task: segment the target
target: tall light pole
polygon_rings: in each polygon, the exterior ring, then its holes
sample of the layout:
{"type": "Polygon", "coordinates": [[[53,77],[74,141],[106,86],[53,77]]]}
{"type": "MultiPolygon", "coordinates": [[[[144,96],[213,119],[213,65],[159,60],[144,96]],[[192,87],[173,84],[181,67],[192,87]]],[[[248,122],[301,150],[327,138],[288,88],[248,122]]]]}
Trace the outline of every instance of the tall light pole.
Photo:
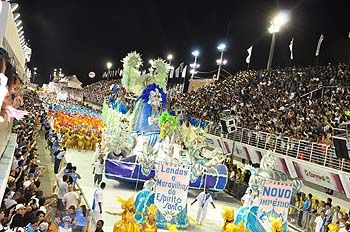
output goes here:
{"type": "Polygon", "coordinates": [[[220,78],[221,66],[222,66],[224,62],[223,61],[223,54],[226,48],[226,45],[223,43],[221,44],[216,48],[220,51],[221,55],[220,53],[220,58],[217,62],[219,67],[218,66],[218,70],[217,74],[216,79],[219,79],[220,78]]]}
{"type": "Polygon", "coordinates": [[[192,52],[192,54],[194,57],[194,63],[190,65],[192,69],[191,69],[190,73],[191,71],[191,78],[192,80],[196,72],[196,68],[200,67],[199,66],[199,64],[197,64],[197,59],[199,55],[199,51],[197,50],[196,50],[192,52]]]}
{"type": "Polygon", "coordinates": [[[270,22],[270,26],[268,29],[269,33],[272,34],[272,38],[270,48],[267,66],[267,70],[269,70],[271,68],[273,57],[276,40],[276,33],[278,33],[279,32],[281,27],[289,21],[289,13],[285,11],[282,11],[274,17],[272,21],[270,22]]]}

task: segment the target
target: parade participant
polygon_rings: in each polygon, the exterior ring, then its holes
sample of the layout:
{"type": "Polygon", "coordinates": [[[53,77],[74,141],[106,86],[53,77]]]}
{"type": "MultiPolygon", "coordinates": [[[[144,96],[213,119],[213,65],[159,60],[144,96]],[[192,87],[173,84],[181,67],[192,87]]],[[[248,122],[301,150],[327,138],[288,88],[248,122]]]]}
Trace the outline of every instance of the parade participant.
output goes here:
{"type": "Polygon", "coordinates": [[[205,219],[207,212],[208,205],[210,202],[215,210],[215,204],[214,206],[213,200],[209,192],[209,188],[205,188],[205,191],[201,192],[191,204],[192,206],[195,202],[199,201],[197,216],[196,221],[198,225],[202,225],[202,224],[205,219]]]}
{"type": "Polygon", "coordinates": [[[270,218],[271,230],[271,232],[282,232],[283,229],[282,224],[282,219],[280,218],[270,218]]]}
{"type": "Polygon", "coordinates": [[[114,224],[113,232],[137,232],[141,231],[141,227],[134,219],[135,212],[134,207],[134,198],[132,197],[127,200],[124,199],[120,197],[118,197],[118,201],[123,204],[120,206],[123,210],[122,212],[118,213],[107,212],[107,213],[113,215],[120,216],[123,218],[122,219],[114,224]]]}
{"type": "Polygon", "coordinates": [[[326,222],[327,224],[327,219],[325,214],[325,210],[322,210],[319,216],[317,216],[314,222],[315,232],[323,232],[325,228],[326,222]]]}
{"type": "Polygon", "coordinates": [[[150,191],[154,191],[155,189],[156,182],[155,181],[154,177],[151,177],[151,178],[144,182],[143,189],[146,189],[150,191]]]}
{"type": "Polygon", "coordinates": [[[224,225],[222,231],[226,232],[224,231],[228,230],[226,229],[227,225],[233,223],[234,221],[234,210],[235,209],[231,208],[225,206],[223,209],[222,218],[223,216],[224,221],[224,225]]]}
{"type": "Polygon", "coordinates": [[[252,195],[252,189],[248,189],[245,194],[241,199],[242,205],[243,203],[243,207],[250,207],[253,203],[253,199],[254,199],[252,195]]]}
{"type": "Polygon", "coordinates": [[[143,155],[144,147],[145,144],[147,143],[145,135],[145,132],[142,132],[140,136],[137,137],[137,142],[135,147],[133,151],[134,154],[138,156],[137,157],[140,155],[141,156],[143,155]]]}
{"type": "Polygon", "coordinates": [[[101,145],[102,144],[98,143],[96,145],[94,156],[93,162],[95,162],[91,164],[94,165],[97,160],[99,159],[101,150],[101,145]]]}
{"type": "Polygon", "coordinates": [[[103,157],[100,157],[95,163],[93,170],[94,180],[94,185],[100,185],[100,184],[102,180],[102,176],[104,172],[104,161],[103,157]]]}
{"type": "Polygon", "coordinates": [[[94,194],[94,198],[92,208],[94,212],[96,220],[100,220],[102,217],[103,208],[102,210],[103,202],[103,190],[105,189],[106,185],[103,181],[100,185],[100,188],[97,189],[94,194]]]}
{"type": "Polygon", "coordinates": [[[143,229],[143,232],[157,232],[156,217],[157,209],[155,205],[153,204],[148,207],[147,212],[146,219],[142,229],[143,229]]]}

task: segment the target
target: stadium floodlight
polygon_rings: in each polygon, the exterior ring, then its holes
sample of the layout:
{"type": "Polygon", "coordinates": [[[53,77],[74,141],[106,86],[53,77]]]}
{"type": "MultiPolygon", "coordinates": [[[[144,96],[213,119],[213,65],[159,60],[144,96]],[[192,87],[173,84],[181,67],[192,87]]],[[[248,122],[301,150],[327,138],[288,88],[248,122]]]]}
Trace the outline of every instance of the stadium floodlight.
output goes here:
{"type": "Polygon", "coordinates": [[[272,38],[270,48],[267,66],[268,71],[271,68],[276,40],[276,33],[278,33],[283,25],[285,25],[290,19],[290,14],[289,12],[284,10],[285,11],[280,11],[277,15],[273,17],[272,21],[270,22],[270,26],[268,29],[269,33],[272,34],[272,38]]]}
{"type": "Polygon", "coordinates": [[[111,69],[113,65],[112,62],[108,62],[107,61],[106,66],[109,71],[111,69]]]}
{"type": "Polygon", "coordinates": [[[200,53],[199,50],[194,50],[192,53],[192,54],[194,57],[198,57],[200,53]]]}
{"type": "Polygon", "coordinates": [[[220,52],[225,51],[226,47],[226,44],[222,43],[218,46],[217,47],[217,48],[220,52]]]}
{"type": "Polygon", "coordinates": [[[290,15],[288,11],[282,11],[278,13],[273,19],[272,23],[275,25],[282,26],[286,24],[289,20],[290,19],[290,15]]]}

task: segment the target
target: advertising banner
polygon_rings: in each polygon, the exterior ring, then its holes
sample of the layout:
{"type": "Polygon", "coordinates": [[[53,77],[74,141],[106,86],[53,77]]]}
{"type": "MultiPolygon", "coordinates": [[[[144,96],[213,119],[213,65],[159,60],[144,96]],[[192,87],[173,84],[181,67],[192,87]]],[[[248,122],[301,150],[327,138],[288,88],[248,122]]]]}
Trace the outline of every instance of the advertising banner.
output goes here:
{"type": "MultiPolygon", "coordinates": [[[[265,231],[270,231],[271,226],[270,222],[272,218],[282,218],[282,224],[286,225],[287,223],[288,212],[292,195],[292,184],[287,182],[277,182],[273,181],[271,182],[265,182],[264,186],[259,195],[259,207],[257,215],[258,220],[263,227],[264,227],[265,231]]],[[[285,226],[283,231],[287,231],[286,230],[285,226]]]]}
{"type": "Polygon", "coordinates": [[[165,217],[168,222],[185,208],[187,203],[187,196],[189,187],[190,175],[190,168],[185,166],[180,165],[166,164],[159,164],[157,171],[156,177],[157,177],[156,183],[155,200],[155,204],[157,208],[165,217]]]}
{"type": "Polygon", "coordinates": [[[338,173],[330,171],[327,169],[320,166],[309,163],[298,161],[291,161],[293,165],[295,172],[297,176],[292,176],[292,178],[298,177],[299,178],[324,187],[335,190],[336,191],[341,193],[345,193],[345,191],[342,182],[338,173]]]}

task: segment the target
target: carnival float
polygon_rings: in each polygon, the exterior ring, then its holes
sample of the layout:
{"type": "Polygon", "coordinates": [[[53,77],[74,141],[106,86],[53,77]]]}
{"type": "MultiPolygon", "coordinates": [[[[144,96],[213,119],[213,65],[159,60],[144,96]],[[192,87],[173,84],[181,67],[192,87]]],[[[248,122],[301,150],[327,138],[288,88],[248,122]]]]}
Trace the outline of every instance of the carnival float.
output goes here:
{"type": "MultiPolygon", "coordinates": [[[[157,171],[167,165],[168,169],[174,168],[176,173],[180,167],[189,173],[186,190],[182,191],[187,199],[188,188],[197,189],[208,188],[213,191],[220,191],[225,188],[227,181],[227,169],[223,162],[226,158],[223,152],[217,149],[209,150],[206,141],[206,134],[205,123],[195,119],[187,118],[182,115],[176,115],[166,110],[167,101],[166,86],[169,67],[165,60],[159,59],[153,60],[147,72],[141,72],[142,62],[141,55],[135,52],[131,52],[122,60],[123,66],[123,77],[120,85],[116,84],[111,86],[111,96],[104,102],[101,117],[105,126],[103,133],[102,146],[103,151],[108,154],[105,161],[105,178],[126,182],[141,183],[153,178],[158,180],[157,171]],[[127,97],[131,95],[135,96],[132,105],[127,97]]],[[[186,200],[178,198],[182,203],[175,206],[177,209],[162,210],[155,198],[155,192],[144,190],[138,193],[135,199],[135,209],[143,214],[154,203],[157,207],[156,217],[157,227],[164,228],[171,224],[178,228],[186,228],[188,224],[186,200]]],[[[142,225],[145,219],[141,214],[136,214],[134,219],[142,225]]]]}
{"type": "Polygon", "coordinates": [[[187,121],[180,115],[174,115],[166,110],[167,99],[166,92],[167,77],[170,66],[163,60],[159,58],[152,61],[151,66],[146,73],[141,72],[142,63],[141,55],[135,52],[131,52],[122,60],[123,70],[122,87],[117,84],[111,86],[112,96],[104,102],[102,113],[102,120],[106,126],[104,131],[102,144],[106,152],[110,153],[106,160],[105,174],[107,178],[121,181],[136,182],[143,182],[155,176],[155,169],[158,163],[163,162],[191,166],[191,175],[190,188],[199,189],[208,188],[213,191],[222,191],[227,183],[227,167],[221,163],[227,158],[222,152],[216,149],[211,151],[207,150],[205,124],[197,120],[187,121]],[[127,105],[125,95],[129,91],[137,97],[133,106],[127,105]]]}

